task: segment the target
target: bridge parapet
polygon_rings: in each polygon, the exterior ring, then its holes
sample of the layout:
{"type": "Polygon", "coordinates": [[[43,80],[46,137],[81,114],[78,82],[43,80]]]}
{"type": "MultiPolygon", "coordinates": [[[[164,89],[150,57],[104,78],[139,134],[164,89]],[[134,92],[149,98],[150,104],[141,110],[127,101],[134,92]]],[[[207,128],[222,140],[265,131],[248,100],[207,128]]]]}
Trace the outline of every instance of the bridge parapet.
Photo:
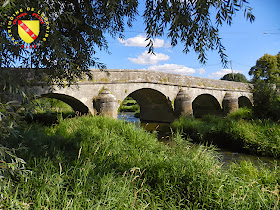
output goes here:
{"type": "MultiPolygon", "coordinates": [[[[183,87],[208,89],[229,91],[233,91],[246,92],[250,91],[251,84],[236,82],[204,78],[185,75],[174,74],[155,71],[145,70],[114,69],[110,69],[102,71],[98,69],[92,69],[91,72],[93,77],[90,81],[85,75],[85,78],[76,82],[79,84],[84,84],[91,83],[95,84],[124,83],[149,83],[156,84],[169,85],[183,87]]],[[[17,74],[26,75],[26,79],[33,81],[35,85],[35,83],[44,83],[44,81],[39,81],[39,78],[42,78],[44,74],[45,69],[39,70],[30,69],[20,68],[22,69],[16,68],[17,69],[10,68],[9,71],[13,74],[17,74]]]]}
{"type": "MultiPolygon", "coordinates": [[[[196,88],[209,89],[229,91],[235,91],[246,92],[250,91],[250,84],[244,83],[219,80],[203,78],[190,76],[159,72],[155,71],[141,70],[136,70],[114,69],[104,71],[96,70],[91,70],[93,77],[91,82],[96,83],[104,83],[102,84],[111,83],[150,83],[168,85],[183,87],[196,88]]],[[[88,81],[82,81],[79,83],[84,83],[88,81]]]]}

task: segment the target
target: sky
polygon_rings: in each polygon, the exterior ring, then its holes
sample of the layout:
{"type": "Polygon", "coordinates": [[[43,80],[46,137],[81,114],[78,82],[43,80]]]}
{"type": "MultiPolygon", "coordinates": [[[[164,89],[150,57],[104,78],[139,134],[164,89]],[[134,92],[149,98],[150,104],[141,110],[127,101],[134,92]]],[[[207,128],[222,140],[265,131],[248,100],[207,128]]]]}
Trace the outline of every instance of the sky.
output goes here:
{"type": "MultiPolygon", "coordinates": [[[[142,69],[194,76],[215,79],[219,79],[224,75],[232,72],[230,65],[224,69],[217,51],[211,51],[207,52],[207,63],[204,65],[199,62],[196,54],[193,50],[186,54],[182,52],[184,45],[179,43],[176,47],[170,47],[169,40],[165,37],[160,37],[154,41],[155,50],[154,51],[156,55],[147,54],[145,38],[143,18],[139,15],[131,28],[127,27],[124,33],[125,39],[114,39],[107,35],[110,54],[99,50],[95,56],[100,58],[100,62],[105,63],[108,69],[142,69]]],[[[276,55],[280,50],[280,0],[247,0],[251,3],[248,5],[254,8],[252,12],[256,18],[253,24],[245,19],[242,11],[235,15],[231,26],[224,24],[220,28],[220,36],[222,39],[222,44],[225,46],[228,57],[232,64],[232,70],[236,73],[243,73],[248,79],[252,78],[248,74],[251,67],[255,65],[257,60],[265,54],[276,55]]],[[[144,5],[140,3],[139,13],[143,15],[144,5]]]]}

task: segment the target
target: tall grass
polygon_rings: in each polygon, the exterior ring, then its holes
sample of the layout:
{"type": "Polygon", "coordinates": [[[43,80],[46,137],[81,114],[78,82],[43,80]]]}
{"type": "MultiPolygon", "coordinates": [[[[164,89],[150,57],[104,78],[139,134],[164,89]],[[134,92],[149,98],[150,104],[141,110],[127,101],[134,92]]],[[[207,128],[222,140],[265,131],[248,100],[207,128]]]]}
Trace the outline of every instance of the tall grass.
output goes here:
{"type": "Polygon", "coordinates": [[[280,157],[280,127],[279,123],[274,122],[267,120],[243,120],[246,119],[250,119],[251,114],[246,111],[242,110],[232,114],[226,118],[222,118],[211,116],[205,116],[201,119],[181,118],[173,123],[173,127],[193,139],[202,142],[210,142],[217,145],[235,150],[242,150],[250,153],[276,157],[280,157]]]}
{"type": "Polygon", "coordinates": [[[42,209],[177,209],[279,209],[279,167],[268,170],[265,165],[258,169],[250,163],[246,162],[242,165],[234,164],[225,170],[221,168],[222,163],[218,161],[217,153],[211,148],[200,145],[196,146],[190,143],[177,134],[173,135],[174,146],[169,146],[157,141],[156,136],[142,130],[124,122],[102,117],[95,117],[88,116],[71,119],[63,120],[56,126],[43,128],[35,125],[30,129],[22,132],[22,139],[9,139],[10,146],[20,145],[26,147],[18,155],[24,158],[27,163],[26,167],[32,171],[28,178],[24,177],[18,180],[8,179],[0,185],[0,208],[25,209],[29,208],[42,209]]]}

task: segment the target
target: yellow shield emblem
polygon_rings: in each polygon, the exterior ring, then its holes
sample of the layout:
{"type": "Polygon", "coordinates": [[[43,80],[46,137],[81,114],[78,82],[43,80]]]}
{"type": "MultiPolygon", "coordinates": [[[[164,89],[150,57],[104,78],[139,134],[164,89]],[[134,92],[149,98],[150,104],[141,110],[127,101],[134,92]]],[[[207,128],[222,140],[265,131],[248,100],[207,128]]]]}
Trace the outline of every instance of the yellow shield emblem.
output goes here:
{"type": "Polygon", "coordinates": [[[18,23],[18,33],[21,39],[25,42],[29,44],[33,42],[38,36],[40,31],[40,24],[39,20],[19,20],[18,23]]]}

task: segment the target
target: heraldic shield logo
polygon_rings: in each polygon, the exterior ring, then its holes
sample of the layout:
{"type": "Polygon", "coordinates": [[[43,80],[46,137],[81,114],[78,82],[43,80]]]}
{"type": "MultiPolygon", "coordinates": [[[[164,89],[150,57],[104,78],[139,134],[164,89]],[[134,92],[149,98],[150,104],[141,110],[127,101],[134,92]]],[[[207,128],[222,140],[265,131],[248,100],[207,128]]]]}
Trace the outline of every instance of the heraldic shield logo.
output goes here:
{"type": "Polygon", "coordinates": [[[8,18],[7,25],[7,30],[8,34],[7,35],[12,43],[26,49],[30,48],[30,49],[39,47],[44,46],[44,42],[46,42],[50,32],[50,24],[46,14],[39,10],[37,11],[32,7],[25,8],[21,8],[17,10],[8,18]]]}
{"type": "Polygon", "coordinates": [[[25,42],[29,44],[33,42],[38,37],[40,30],[40,21],[38,20],[19,20],[18,23],[18,33],[21,39],[25,42]]]}

